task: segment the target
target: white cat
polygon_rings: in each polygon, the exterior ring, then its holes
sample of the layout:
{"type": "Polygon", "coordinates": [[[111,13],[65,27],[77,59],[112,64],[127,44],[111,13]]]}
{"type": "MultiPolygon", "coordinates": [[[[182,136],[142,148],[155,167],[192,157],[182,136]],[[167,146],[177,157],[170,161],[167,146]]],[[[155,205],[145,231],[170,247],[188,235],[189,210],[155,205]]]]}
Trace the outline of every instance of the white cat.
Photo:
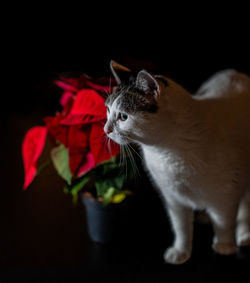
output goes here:
{"type": "Polygon", "coordinates": [[[191,257],[193,226],[193,210],[204,210],[209,216],[214,228],[213,249],[218,253],[226,255],[232,254],[237,251],[235,240],[238,246],[250,245],[250,79],[247,75],[231,70],[222,71],[203,84],[195,96],[191,96],[186,90],[170,79],[162,76],[153,76],[144,70],[135,75],[129,69],[112,61],[111,69],[117,81],[118,85],[107,99],[106,104],[108,108],[108,119],[104,129],[108,136],[119,144],[136,143],[141,147],[146,167],[153,182],[161,195],[171,221],[175,239],[172,246],[165,251],[164,258],[166,262],[174,264],[182,264],[191,257]]]}

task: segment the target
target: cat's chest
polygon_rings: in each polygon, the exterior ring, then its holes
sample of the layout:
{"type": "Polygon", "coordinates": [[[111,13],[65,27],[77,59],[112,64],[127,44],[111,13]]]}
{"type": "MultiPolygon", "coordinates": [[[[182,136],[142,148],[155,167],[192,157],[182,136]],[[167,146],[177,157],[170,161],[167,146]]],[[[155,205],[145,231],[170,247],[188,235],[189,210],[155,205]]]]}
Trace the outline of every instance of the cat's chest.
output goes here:
{"type": "Polygon", "coordinates": [[[196,170],[190,166],[190,163],[181,156],[171,152],[165,151],[151,151],[144,148],[144,155],[145,163],[154,182],[159,190],[161,194],[165,195],[166,199],[172,200],[174,199],[189,205],[192,207],[204,207],[200,194],[199,189],[197,190],[200,186],[200,181],[197,177],[196,170]]]}
{"type": "Polygon", "coordinates": [[[157,150],[144,148],[143,151],[146,165],[152,176],[157,183],[171,184],[171,185],[175,184],[185,177],[185,175],[188,175],[188,169],[185,160],[180,156],[176,154],[166,150],[157,150]]]}

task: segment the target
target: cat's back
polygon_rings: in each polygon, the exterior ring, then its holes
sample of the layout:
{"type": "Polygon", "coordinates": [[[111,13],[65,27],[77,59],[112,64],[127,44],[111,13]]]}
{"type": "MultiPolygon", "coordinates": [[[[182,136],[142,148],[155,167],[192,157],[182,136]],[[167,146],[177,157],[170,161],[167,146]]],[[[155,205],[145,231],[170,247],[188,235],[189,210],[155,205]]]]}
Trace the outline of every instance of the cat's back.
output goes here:
{"type": "Polygon", "coordinates": [[[232,70],[224,70],[214,75],[202,85],[194,97],[200,110],[201,115],[206,120],[215,123],[224,131],[227,136],[237,144],[245,148],[250,157],[250,146],[249,148],[250,140],[250,78],[248,75],[232,70]]]}
{"type": "Polygon", "coordinates": [[[208,99],[215,98],[213,99],[225,98],[223,99],[241,95],[248,95],[250,98],[250,77],[243,73],[237,71],[233,69],[226,69],[228,70],[223,70],[214,74],[213,76],[203,83],[196,93],[194,97],[198,100],[208,99]]]}
{"type": "Polygon", "coordinates": [[[240,122],[250,127],[250,78],[248,75],[235,71],[237,70],[230,69],[228,70],[220,71],[214,75],[204,83],[199,89],[194,97],[201,110],[202,113],[215,121],[224,123],[223,122],[231,124],[232,127],[235,123],[238,127],[240,122]]]}

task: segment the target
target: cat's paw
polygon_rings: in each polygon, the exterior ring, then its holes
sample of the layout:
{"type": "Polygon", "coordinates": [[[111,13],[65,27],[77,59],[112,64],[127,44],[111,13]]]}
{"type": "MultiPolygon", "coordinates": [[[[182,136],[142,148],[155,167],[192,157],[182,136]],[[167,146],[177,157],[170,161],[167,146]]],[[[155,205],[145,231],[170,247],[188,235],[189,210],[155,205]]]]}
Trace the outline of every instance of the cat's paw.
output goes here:
{"type": "Polygon", "coordinates": [[[250,246],[250,232],[247,232],[243,234],[237,236],[237,246],[241,247],[250,246]]]}
{"type": "Polygon", "coordinates": [[[191,253],[187,251],[183,251],[179,250],[178,249],[174,247],[171,247],[167,249],[164,254],[164,259],[166,263],[175,264],[181,264],[185,262],[190,258],[191,254],[191,253]]]}
{"type": "Polygon", "coordinates": [[[237,253],[237,248],[235,244],[231,243],[224,243],[216,242],[218,243],[214,243],[212,247],[215,252],[220,254],[223,255],[231,255],[237,253]]]}

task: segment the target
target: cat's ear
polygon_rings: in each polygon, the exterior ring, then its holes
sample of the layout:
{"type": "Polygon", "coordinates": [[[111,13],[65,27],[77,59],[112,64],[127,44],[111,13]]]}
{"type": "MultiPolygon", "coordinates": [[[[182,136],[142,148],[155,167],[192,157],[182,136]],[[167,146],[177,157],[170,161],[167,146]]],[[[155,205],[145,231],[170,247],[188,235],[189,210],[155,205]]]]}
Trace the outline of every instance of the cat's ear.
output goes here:
{"type": "Polygon", "coordinates": [[[158,96],[159,94],[159,85],[157,81],[153,78],[153,76],[146,71],[145,70],[141,70],[138,74],[136,80],[136,87],[140,89],[145,92],[151,92],[155,94],[155,96],[158,96]]]}
{"type": "Polygon", "coordinates": [[[131,70],[124,66],[112,60],[111,59],[110,65],[111,71],[118,85],[122,83],[120,82],[127,81],[128,81],[131,75],[131,70]]]}

